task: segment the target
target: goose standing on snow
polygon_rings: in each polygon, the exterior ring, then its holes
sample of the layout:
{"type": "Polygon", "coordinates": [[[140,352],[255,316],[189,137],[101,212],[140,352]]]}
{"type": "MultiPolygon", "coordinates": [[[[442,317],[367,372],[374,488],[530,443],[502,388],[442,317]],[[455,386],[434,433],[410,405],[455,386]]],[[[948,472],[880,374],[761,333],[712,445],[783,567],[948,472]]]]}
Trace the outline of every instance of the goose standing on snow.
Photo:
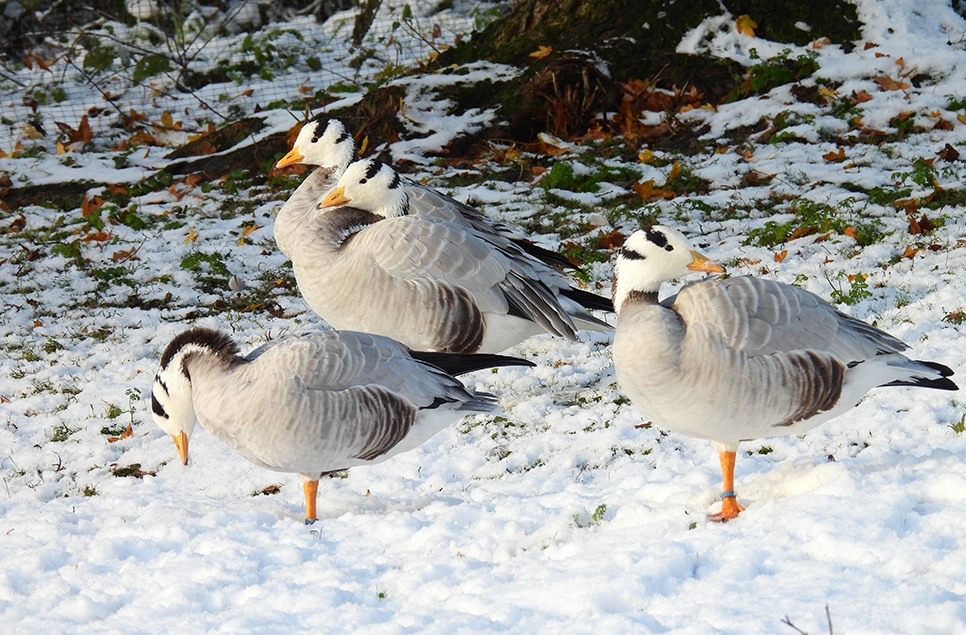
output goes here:
{"type": "MultiPolygon", "coordinates": [[[[276,168],[302,164],[317,167],[281,208],[275,222],[275,237],[281,251],[288,256],[292,237],[315,212],[315,203],[331,192],[349,164],[359,159],[354,140],[342,122],[337,119],[321,116],[305,124],[300,131],[290,152],[277,162],[276,168]]],[[[424,184],[405,178],[402,182],[410,203],[410,214],[434,216],[463,226],[501,249],[526,253],[547,265],[568,268],[575,268],[564,256],[536,245],[515,232],[505,224],[492,220],[473,207],[460,202],[424,184]]],[[[593,294],[580,292],[574,298],[587,308],[614,311],[610,301],[593,294]]]]}
{"type": "Polygon", "coordinates": [[[733,483],[735,457],[739,442],[770,436],[800,434],[854,407],[869,390],[878,386],[916,386],[956,391],[949,367],[933,362],[911,360],[900,353],[909,347],[891,335],[844,314],[814,294],[789,285],[751,277],[702,281],[685,286],[677,296],[661,304],[657,297],[661,283],[686,275],[689,271],[720,272],[724,269],[691,249],[683,234],[665,226],[636,231],[626,242],[615,264],[613,299],[619,315],[614,345],[614,362],[618,380],[635,405],[658,426],[687,435],[711,440],[719,453],[723,477],[722,511],[708,517],[719,522],[736,517],[743,508],[736,501],[733,483]]]}
{"type": "Polygon", "coordinates": [[[417,446],[466,414],[500,412],[494,395],[470,392],[453,375],[496,366],[534,365],[525,360],[495,355],[456,355],[414,352],[387,338],[355,332],[316,331],[286,336],[268,343],[242,357],[234,340],[219,331],[194,327],[177,335],[164,351],[152,390],[152,410],[155,423],[173,437],[183,464],[188,462],[188,442],[197,418],[210,433],[256,465],[277,471],[299,473],[303,480],[307,525],[315,520],[318,483],[320,476],[352,467],[377,463],[417,446]]]}
{"type": "Polygon", "coordinates": [[[543,331],[574,340],[578,329],[611,330],[608,324],[594,317],[569,296],[574,291],[558,272],[517,251],[500,249],[461,225],[437,217],[410,215],[408,197],[398,174],[391,167],[374,160],[360,160],[348,166],[334,191],[320,202],[316,214],[307,220],[294,236],[289,255],[300,290],[310,307],[334,328],[365,331],[394,338],[412,349],[468,353],[501,351],[543,331]]]}

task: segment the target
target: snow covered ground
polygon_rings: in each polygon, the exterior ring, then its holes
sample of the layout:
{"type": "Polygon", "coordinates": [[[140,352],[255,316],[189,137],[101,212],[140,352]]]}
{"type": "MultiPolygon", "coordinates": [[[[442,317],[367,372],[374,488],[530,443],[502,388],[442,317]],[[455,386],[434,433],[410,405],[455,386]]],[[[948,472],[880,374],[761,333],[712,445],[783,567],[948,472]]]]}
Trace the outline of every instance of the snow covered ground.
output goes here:
{"type": "MultiPolygon", "coordinates": [[[[97,214],[32,206],[0,217],[0,364],[0,631],[7,633],[305,632],[344,633],[782,633],[827,632],[826,605],[838,633],[966,633],[966,408],[957,393],[893,388],[874,391],[853,411],[801,437],[781,437],[744,443],[737,462],[736,489],[746,512],[723,526],[704,518],[717,504],[721,478],[712,444],[650,428],[617,387],[606,335],[586,334],[578,344],[538,336],[510,351],[538,362],[537,368],[475,373],[466,383],[500,395],[504,417],[468,417],[412,452],[320,483],[318,524],[304,527],[299,479],[252,466],[199,429],[192,438],[192,464],[181,466],[171,439],[153,425],[146,400],[161,352],[171,337],[193,323],[231,331],[246,351],[279,334],[320,325],[290,286],[291,275],[272,239],[272,217],[286,196],[249,188],[242,178],[207,192],[184,180],[136,198],[133,220],[96,227],[97,214]],[[111,442],[131,422],[134,436],[111,442]],[[232,275],[248,289],[229,290],[232,275]]],[[[765,275],[846,301],[841,308],[911,343],[915,357],[949,364],[963,382],[966,220],[957,202],[966,166],[942,149],[966,150],[966,22],[942,1],[858,0],[863,36],[849,54],[836,46],[793,48],[793,57],[813,51],[820,68],[804,85],[834,81],[835,99],[865,92],[852,124],[826,107],[796,100],[789,85],[733,103],[678,115],[707,125],[722,151],[679,158],[709,185],[707,193],[650,203],[657,220],[684,229],[733,275],[765,275]],[[864,247],[841,228],[776,244],[748,236],[793,219],[791,198],[800,197],[858,227],[876,230],[864,247]],[[793,139],[768,144],[766,134],[729,146],[730,131],[785,112],[794,113],[793,139]],[[906,205],[893,200],[917,199],[934,230],[911,234],[906,205]],[[844,159],[829,158],[847,137],[844,159]],[[944,194],[953,204],[927,206],[944,194]]],[[[92,118],[96,151],[56,154],[54,137],[29,138],[20,122],[30,114],[14,84],[0,80],[5,123],[0,129],[0,148],[9,154],[18,140],[40,151],[0,159],[0,171],[18,185],[80,178],[124,182],[149,174],[162,149],[108,152],[122,132],[92,118]]],[[[523,182],[484,181],[453,191],[510,223],[559,212],[629,233],[636,223],[611,201],[631,192],[611,183],[594,195],[551,191],[523,182]],[[587,206],[576,212],[565,204],[575,198],[587,206]]],[[[679,50],[708,51],[751,64],[751,47],[765,60],[790,47],[737,34],[729,15],[686,36],[679,50]]],[[[438,136],[392,147],[397,156],[424,160],[424,175],[436,184],[452,174],[426,158],[426,145],[454,136],[487,113],[452,117],[417,99],[412,102],[438,136]]],[[[167,109],[189,129],[208,116],[181,97],[158,97],[154,104],[123,103],[157,121],[167,109]]],[[[297,30],[328,41],[326,68],[354,77],[343,36],[303,23],[297,30]]],[[[253,82],[254,94],[232,96],[247,113],[267,84],[325,84],[308,68],[297,67],[269,82],[253,82]]],[[[645,180],[663,183],[676,156],[655,152],[660,162],[629,164],[645,180]]],[[[559,160],[599,168],[593,146],[573,146],[559,160]]],[[[104,105],[85,85],[69,85],[71,107],[104,105]]],[[[593,285],[607,294],[611,267],[605,261],[589,267],[593,285]]],[[[271,112],[269,125],[285,130],[299,113],[271,112]]],[[[568,240],[550,232],[534,238],[555,249],[568,240]]],[[[394,20],[387,4],[380,25],[394,20]]]]}

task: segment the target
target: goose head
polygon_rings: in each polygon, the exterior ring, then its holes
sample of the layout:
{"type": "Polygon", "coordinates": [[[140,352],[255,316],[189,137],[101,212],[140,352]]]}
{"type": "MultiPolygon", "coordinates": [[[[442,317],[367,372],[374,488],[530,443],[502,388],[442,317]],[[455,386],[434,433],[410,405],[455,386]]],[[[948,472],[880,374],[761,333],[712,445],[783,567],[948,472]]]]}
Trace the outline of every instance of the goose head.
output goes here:
{"type": "Polygon", "coordinates": [[[192,378],[188,367],[196,356],[211,355],[233,359],[237,354],[237,345],[227,336],[215,330],[203,328],[192,328],[176,336],[165,349],[152,389],[151,402],[152,415],[157,425],[173,438],[183,465],[188,463],[188,442],[197,421],[192,397],[192,378]]]}
{"type": "Polygon", "coordinates": [[[654,226],[634,232],[625,242],[618,254],[614,269],[613,294],[615,309],[619,312],[623,303],[631,293],[656,295],[662,283],[682,277],[691,272],[723,272],[724,268],[715,263],[699,252],[692,249],[687,239],[681,232],[666,226],[654,226]]]}
{"type": "Polygon", "coordinates": [[[373,159],[364,159],[353,163],[346,169],[334,190],[320,201],[318,205],[320,209],[337,206],[348,205],[385,218],[408,215],[409,201],[399,174],[388,165],[373,159]]]}
{"type": "Polygon", "coordinates": [[[354,140],[344,124],[339,120],[323,116],[308,122],[301,129],[291,150],[277,162],[276,167],[284,167],[297,164],[309,165],[331,170],[341,170],[358,158],[354,140]]]}

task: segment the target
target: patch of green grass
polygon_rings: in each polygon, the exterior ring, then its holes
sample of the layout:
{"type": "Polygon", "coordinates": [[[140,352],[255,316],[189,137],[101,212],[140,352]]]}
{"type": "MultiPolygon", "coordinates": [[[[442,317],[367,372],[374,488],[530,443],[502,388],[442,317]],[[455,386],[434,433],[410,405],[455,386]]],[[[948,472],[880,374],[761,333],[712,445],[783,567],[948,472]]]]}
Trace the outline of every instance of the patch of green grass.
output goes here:
{"type": "Polygon", "coordinates": [[[149,193],[170,187],[173,182],[173,175],[165,171],[160,171],[149,177],[133,185],[129,189],[129,196],[134,197],[144,196],[149,193]]]}
{"type": "Polygon", "coordinates": [[[84,487],[83,494],[84,497],[91,497],[99,494],[93,486],[88,485],[84,487]]]}
{"type": "Polygon", "coordinates": [[[771,453],[774,452],[773,448],[769,446],[762,446],[758,449],[757,453],[760,455],[766,455],[771,453]]]}
{"type": "Polygon", "coordinates": [[[752,48],[749,52],[751,59],[760,61],[746,68],[747,76],[728,97],[727,101],[735,101],[753,94],[763,94],[775,87],[804,79],[811,76],[819,67],[817,60],[819,54],[815,51],[809,51],[804,55],[794,58],[790,57],[792,49],[785,49],[777,55],[766,60],[761,59],[756,49],[752,48]]]}
{"type": "Polygon", "coordinates": [[[42,348],[46,354],[51,354],[57,351],[63,350],[66,348],[58,342],[52,338],[48,338],[44,343],[42,348]]]}
{"type": "Polygon", "coordinates": [[[601,182],[632,181],[641,177],[640,172],[630,167],[614,167],[606,165],[600,165],[592,166],[591,172],[578,174],[571,162],[562,161],[554,164],[549,172],[545,173],[540,181],[540,185],[544,190],[559,189],[576,192],[585,192],[594,193],[599,191],[601,182]]]}
{"type": "Polygon", "coordinates": [[[949,427],[958,435],[966,431],[966,414],[964,414],[958,422],[952,424],[951,423],[949,427]]]}
{"type": "Polygon", "coordinates": [[[966,311],[960,309],[950,312],[946,313],[942,319],[942,321],[947,322],[952,324],[961,325],[966,323],[966,311]]]}
{"type": "Polygon", "coordinates": [[[40,394],[46,392],[51,392],[51,393],[55,391],[54,386],[52,382],[48,380],[34,380],[32,383],[33,394],[40,394]]]}
{"type": "Polygon", "coordinates": [[[62,423],[56,426],[55,426],[52,432],[51,441],[56,442],[65,442],[70,436],[79,431],[79,428],[70,428],[67,423],[62,423]]]}
{"type": "Polygon", "coordinates": [[[116,466],[111,469],[111,473],[116,477],[120,478],[131,477],[139,479],[143,478],[145,476],[154,476],[156,472],[152,471],[141,470],[141,463],[134,463],[127,466],[116,466]]]}
{"type": "Polygon", "coordinates": [[[227,285],[230,275],[221,255],[217,253],[208,254],[201,252],[193,252],[183,258],[180,264],[181,269],[192,272],[201,289],[207,292],[213,292],[217,290],[223,290],[227,285]]]}
{"type": "Polygon", "coordinates": [[[953,95],[946,95],[947,103],[946,109],[951,111],[955,111],[966,110],[966,97],[957,97],[953,95]]]}
{"type": "Polygon", "coordinates": [[[835,302],[852,306],[873,295],[869,289],[866,276],[860,272],[850,276],[840,271],[836,276],[834,281],[826,276],[826,279],[833,288],[830,294],[830,298],[835,302]],[[848,281],[848,290],[845,289],[845,282],[848,281]]]}
{"type": "Polygon", "coordinates": [[[607,509],[607,504],[600,504],[593,513],[591,517],[593,521],[597,524],[601,523],[603,519],[607,509]]]}
{"type": "Polygon", "coordinates": [[[123,266],[109,266],[101,268],[94,268],[89,271],[89,275],[98,282],[97,286],[97,290],[102,292],[105,291],[115,284],[123,284],[133,289],[137,287],[137,282],[129,277],[127,268],[123,266]]]}
{"type": "Polygon", "coordinates": [[[922,187],[932,187],[937,185],[938,170],[925,160],[920,158],[914,161],[909,171],[898,171],[892,174],[892,178],[897,180],[898,184],[903,184],[910,179],[916,184],[922,187]]]}
{"type": "MultiPolygon", "coordinates": [[[[937,188],[933,193],[919,201],[920,207],[931,209],[939,209],[945,207],[961,208],[966,207],[966,190],[958,189],[941,189],[937,188]]],[[[932,219],[935,226],[938,219],[932,219]]]]}
{"type": "MultiPolygon", "coordinates": [[[[100,429],[100,434],[107,436],[111,436],[118,437],[125,431],[126,427],[123,423],[116,423],[109,426],[105,426],[100,429]]],[[[117,417],[109,417],[113,419],[117,417]]]]}
{"type": "MultiPolygon", "coordinates": [[[[827,204],[800,198],[793,201],[787,212],[794,213],[794,218],[787,222],[767,221],[764,227],[754,229],[749,232],[746,244],[755,244],[759,246],[776,246],[804,236],[834,232],[843,235],[852,235],[861,246],[867,246],[876,242],[882,236],[882,223],[876,219],[862,219],[861,217],[845,218],[839,210],[827,204]]],[[[852,217],[852,198],[841,202],[842,210],[852,217]]]]}
{"type": "Polygon", "coordinates": [[[87,262],[81,253],[81,244],[79,240],[74,242],[54,244],[51,248],[51,252],[70,260],[79,268],[84,268],[87,262]]]}
{"type": "Polygon", "coordinates": [[[108,403],[103,416],[108,419],[112,420],[118,418],[124,411],[117,405],[112,403],[108,403]]]}
{"type": "Polygon", "coordinates": [[[868,190],[867,194],[869,202],[875,204],[885,206],[893,204],[897,200],[908,198],[911,194],[912,188],[884,188],[876,186],[868,190]]]}
{"type": "Polygon", "coordinates": [[[802,138],[787,129],[804,124],[809,124],[814,123],[815,116],[811,114],[801,114],[790,110],[786,110],[778,113],[773,119],[772,124],[775,130],[770,136],[767,142],[769,144],[773,144],[797,141],[801,141],[802,138]]]}
{"type": "Polygon", "coordinates": [[[711,182],[696,175],[695,175],[691,166],[678,162],[678,169],[676,174],[668,179],[661,189],[669,190],[679,195],[694,194],[706,194],[710,189],[711,182]]]}

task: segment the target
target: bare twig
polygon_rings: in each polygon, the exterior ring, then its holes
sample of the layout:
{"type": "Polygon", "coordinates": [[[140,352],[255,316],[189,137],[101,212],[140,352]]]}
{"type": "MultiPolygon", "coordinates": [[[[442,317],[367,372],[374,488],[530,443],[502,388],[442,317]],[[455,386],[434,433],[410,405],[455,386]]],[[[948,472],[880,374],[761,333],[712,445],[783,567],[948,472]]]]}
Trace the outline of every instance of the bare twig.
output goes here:
{"type": "Polygon", "coordinates": [[[85,77],[89,84],[93,86],[101,95],[108,104],[117,111],[117,113],[123,117],[124,115],[123,111],[115,104],[113,100],[108,98],[108,93],[101,88],[91,75],[90,75],[81,67],[77,65],[70,59],[65,57],[65,62],[85,77]]]}
{"type": "MultiPolygon", "coordinates": [[[[808,633],[802,630],[792,623],[787,615],[786,615],[782,621],[782,623],[788,625],[801,635],[808,635],[808,633]]],[[[833,635],[833,629],[829,605],[827,603],[825,607],[826,617],[827,615],[828,633],[829,635],[833,635]]]]}
{"type": "Polygon", "coordinates": [[[791,622],[787,615],[786,615],[782,621],[782,623],[788,625],[801,635],[808,635],[808,633],[800,629],[791,622]]]}

